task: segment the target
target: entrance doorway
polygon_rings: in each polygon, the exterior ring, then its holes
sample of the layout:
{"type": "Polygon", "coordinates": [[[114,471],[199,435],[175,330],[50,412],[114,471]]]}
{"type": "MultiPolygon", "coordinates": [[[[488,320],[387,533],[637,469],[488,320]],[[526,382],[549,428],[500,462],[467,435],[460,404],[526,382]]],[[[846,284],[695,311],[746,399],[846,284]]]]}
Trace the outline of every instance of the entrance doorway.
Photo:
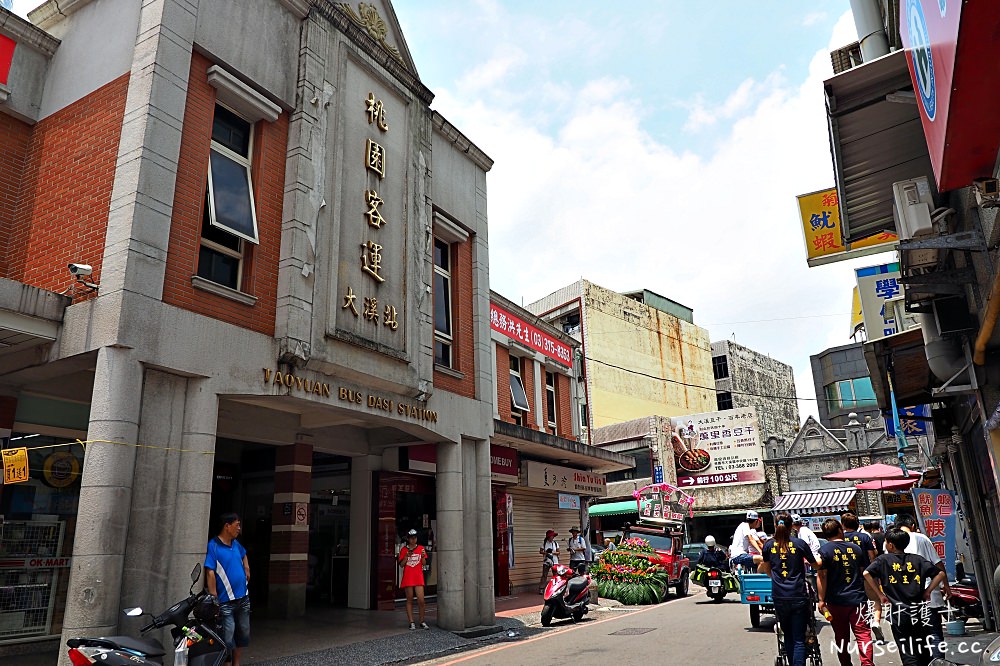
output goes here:
{"type": "Polygon", "coordinates": [[[346,607],[348,602],[349,559],[350,555],[351,463],[348,457],[317,452],[313,454],[312,483],[310,502],[308,573],[307,586],[307,601],[311,604],[346,607]]]}
{"type": "Polygon", "coordinates": [[[401,574],[397,565],[398,555],[405,541],[406,532],[415,528],[418,533],[418,543],[424,546],[428,554],[428,566],[425,570],[425,595],[436,595],[437,565],[434,549],[437,529],[436,508],[436,487],[433,477],[399,472],[376,472],[375,476],[378,492],[376,544],[374,550],[377,560],[377,570],[373,597],[376,601],[376,609],[392,610],[396,601],[404,597],[399,585],[401,574]]]}

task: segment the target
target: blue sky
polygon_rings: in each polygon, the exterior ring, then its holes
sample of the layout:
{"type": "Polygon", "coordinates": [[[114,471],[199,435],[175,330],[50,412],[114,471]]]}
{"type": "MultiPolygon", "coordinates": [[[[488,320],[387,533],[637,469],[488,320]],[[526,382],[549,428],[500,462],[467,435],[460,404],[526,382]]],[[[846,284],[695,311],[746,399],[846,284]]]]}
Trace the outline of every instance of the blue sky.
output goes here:
{"type": "MultiPolygon", "coordinates": [[[[695,322],[708,329],[712,340],[728,338],[789,363],[794,368],[802,418],[817,413],[808,356],[848,342],[853,267],[891,260],[886,255],[807,269],[795,196],[833,185],[822,82],[832,75],[829,51],[857,40],[847,0],[773,1],[718,0],[712,3],[675,0],[613,3],[590,0],[398,0],[393,4],[422,80],[436,95],[433,105],[496,161],[487,178],[491,286],[515,302],[529,303],[582,277],[614,290],[648,288],[694,308],[695,322]]],[[[15,10],[23,13],[38,0],[15,0],[15,10]]]]}

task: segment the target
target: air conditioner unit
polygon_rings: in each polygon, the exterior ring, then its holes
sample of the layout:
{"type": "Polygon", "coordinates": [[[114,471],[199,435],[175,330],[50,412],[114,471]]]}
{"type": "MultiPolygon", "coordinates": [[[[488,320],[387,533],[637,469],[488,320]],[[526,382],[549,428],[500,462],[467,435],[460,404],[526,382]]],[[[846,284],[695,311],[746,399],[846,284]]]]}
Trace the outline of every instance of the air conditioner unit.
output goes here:
{"type": "Polygon", "coordinates": [[[896,328],[897,332],[902,332],[918,326],[918,322],[914,313],[905,312],[905,298],[901,297],[887,300],[885,304],[886,309],[891,312],[896,324],[896,328]]]}
{"type": "MultiPolygon", "coordinates": [[[[932,236],[935,232],[931,216],[934,204],[929,183],[925,176],[913,179],[896,182],[892,184],[894,199],[894,217],[900,241],[932,236]]],[[[907,250],[904,264],[909,268],[928,268],[936,265],[938,260],[938,250],[907,250]]]]}

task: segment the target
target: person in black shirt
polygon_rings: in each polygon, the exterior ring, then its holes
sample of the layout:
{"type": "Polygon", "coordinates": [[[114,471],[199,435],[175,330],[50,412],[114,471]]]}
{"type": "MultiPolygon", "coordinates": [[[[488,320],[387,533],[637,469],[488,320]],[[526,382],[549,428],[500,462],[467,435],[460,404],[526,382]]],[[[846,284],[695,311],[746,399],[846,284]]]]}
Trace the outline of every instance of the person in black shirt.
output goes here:
{"type": "Polygon", "coordinates": [[[933,657],[928,640],[933,640],[929,604],[931,592],[946,580],[947,574],[919,555],[904,552],[910,538],[909,534],[899,529],[891,529],[886,536],[886,547],[888,552],[878,557],[864,572],[865,583],[883,605],[891,602],[890,622],[894,638],[900,653],[903,666],[928,666],[933,657]],[[931,580],[930,585],[925,589],[926,580],[931,580]]]}
{"type": "MultiPolygon", "coordinates": [[[[877,557],[878,553],[873,537],[865,532],[859,531],[859,521],[855,513],[847,512],[842,515],[841,519],[844,531],[844,541],[853,542],[861,548],[865,555],[865,559],[862,569],[866,567],[877,557]]],[[[871,629],[879,645],[884,644],[885,640],[881,628],[882,611],[880,606],[873,602],[873,618],[871,629]]],[[[876,602],[877,598],[871,597],[869,601],[876,602]]]]}
{"type": "Polygon", "coordinates": [[[708,535],[705,539],[705,544],[706,548],[700,555],[697,564],[703,565],[709,567],[719,568],[724,570],[728,561],[726,554],[718,548],[714,536],[708,535]]]}
{"type": "Polygon", "coordinates": [[[791,536],[792,521],[788,512],[776,515],[774,537],[763,543],[762,554],[754,557],[754,561],[761,560],[758,572],[771,575],[772,582],[772,595],[776,616],[784,634],[786,654],[791,658],[791,666],[805,666],[806,654],[805,633],[812,611],[805,580],[806,562],[817,569],[819,565],[808,545],[800,539],[791,536]]]}
{"type": "Polygon", "coordinates": [[[874,543],[876,552],[876,557],[884,552],[885,534],[880,523],[877,521],[870,521],[865,524],[865,529],[872,539],[874,543]]]}
{"type": "Polygon", "coordinates": [[[864,612],[868,600],[864,583],[863,572],[868,563],[867,557],[857,544],[846,541],[842,525],[835,519],[827,519],[821,529],[828,542],[822,545],[820,552],[822,563],[817,579],[818,609],[825,614],[829,611],[829,619],[834,632],[835,642],[841,666],[851,666],[852,660],[848,646],[852,630],[857,642],[862,666],[873,666],[873,649],[871,631],[864,612]]]}

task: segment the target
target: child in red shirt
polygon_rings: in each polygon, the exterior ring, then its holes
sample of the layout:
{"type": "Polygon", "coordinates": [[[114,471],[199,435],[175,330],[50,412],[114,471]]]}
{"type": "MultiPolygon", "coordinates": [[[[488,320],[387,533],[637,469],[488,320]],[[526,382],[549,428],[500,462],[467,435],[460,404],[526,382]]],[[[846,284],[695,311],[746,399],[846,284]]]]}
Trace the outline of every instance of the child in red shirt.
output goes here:
{"type": "Polygon", "coordinates": [[[423,568],[427,560],[427,555],[423,546],[417,544],[417,532],[414,528],[407,533],[407,544],[401,548],[398,559],[398,566],[404,570],[400,586],[404,591],[406,596],[406,612],[409,624],[409,629],[414,630],[416,626],[413,620],[413,612],[412,607],[414,595],[416,595],[419,611],[420,626],[424,629],[430,629],[425,620],[424,576],[423,568]]]}

